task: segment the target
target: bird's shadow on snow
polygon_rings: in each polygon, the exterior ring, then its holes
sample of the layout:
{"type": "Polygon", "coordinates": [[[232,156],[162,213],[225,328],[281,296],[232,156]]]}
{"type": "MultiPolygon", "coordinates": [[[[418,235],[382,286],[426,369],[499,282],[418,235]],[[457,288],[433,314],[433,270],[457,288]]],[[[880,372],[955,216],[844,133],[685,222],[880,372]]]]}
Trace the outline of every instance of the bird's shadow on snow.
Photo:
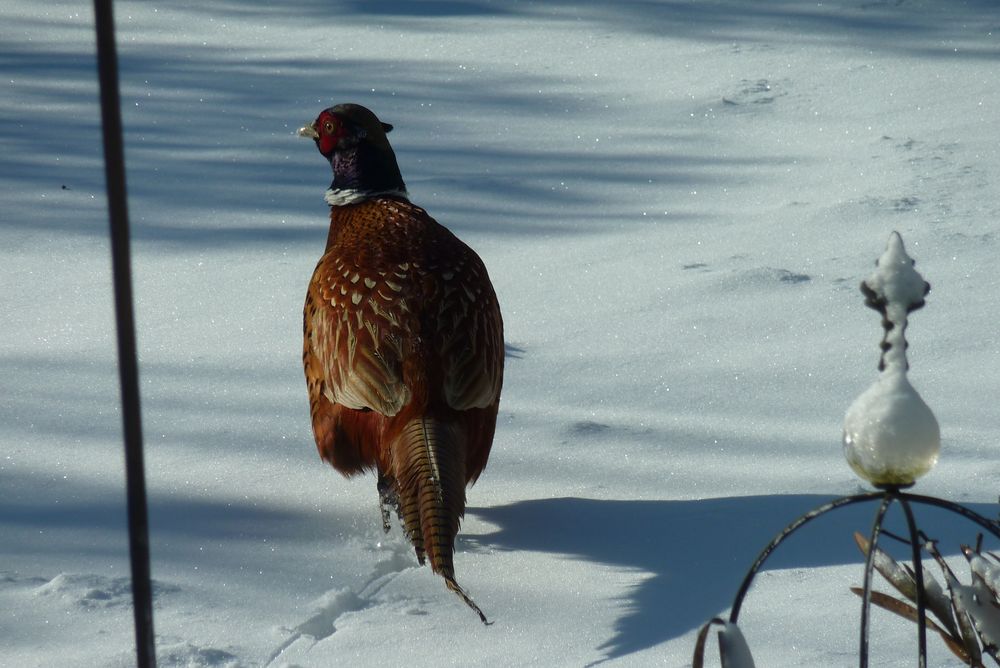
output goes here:
{"type": "MultiPolygon", "coordinates": [[[[470,508],[468,512],[498,527],[474,540],[483,547],[505,550],[547,552],[649,574],[620,594],[621,615],[615,623],[613,635],[596,648],[607,660],[632,654],[685,634],[730,607],[740,585],[755,558],[774,536],[796,517],[835,498],[821,495],[773,495],[678,501],[603,500],[580,498],[534,499],[494,508],[470,508]]],[[[863,559],[852,539],[853,532],[869,533],[877,506],[874,502],[842,507],[808,524],[781,545],[766,562],[766,570],[858,564],[857,585],[863,577],[863,559]]],[[[979,527],[932,506],[914,505],[918,524],[930,537],[939,540],[943,553],[953,553],[961,543],[974,543],[979,527]]],[[[886,528],[899,534],[906,533],[901,512],[896,505],[890,509],[886,528]]],[[[752,588],[743,606],[743,620],[752,615],[754,607],[775,604],[755,596],[752,588]]],[[[996,516],[997,506],[971,504],[969,508],[988,518],[996,516]]],[[[898,553],[884,540],[883,545],[900,560],[906,553],[898,553]]]]}

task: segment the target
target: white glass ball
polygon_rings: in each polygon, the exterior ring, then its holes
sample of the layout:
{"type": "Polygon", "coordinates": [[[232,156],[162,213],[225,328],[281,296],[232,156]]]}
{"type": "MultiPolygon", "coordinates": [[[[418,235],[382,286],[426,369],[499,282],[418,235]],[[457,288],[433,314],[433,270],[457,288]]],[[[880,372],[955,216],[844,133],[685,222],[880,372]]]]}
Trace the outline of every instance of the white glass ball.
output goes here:
{"type": "Polygon", "coordinates": [[[847,411],[844,422],[843,445],[846,459],[856,473],[877,487],[905,487],[911,485],[936,464],[940,448],[940,429],[934,414],[909,382],[904,371],[884,371],[877,381],[856,399],[847,411]]]}

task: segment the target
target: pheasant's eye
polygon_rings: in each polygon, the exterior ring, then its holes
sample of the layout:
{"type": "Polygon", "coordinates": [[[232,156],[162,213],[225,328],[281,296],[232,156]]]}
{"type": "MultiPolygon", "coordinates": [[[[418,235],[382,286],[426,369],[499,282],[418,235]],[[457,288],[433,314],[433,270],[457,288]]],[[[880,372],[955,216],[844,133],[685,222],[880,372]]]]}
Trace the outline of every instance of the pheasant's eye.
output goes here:
{"type": "Polygon", "coordinates": [[[323,126],[324,131],[328,134],[332,134],[334,130],[335,126],[333,122],[329,120],[326,120],[323,126]]]}

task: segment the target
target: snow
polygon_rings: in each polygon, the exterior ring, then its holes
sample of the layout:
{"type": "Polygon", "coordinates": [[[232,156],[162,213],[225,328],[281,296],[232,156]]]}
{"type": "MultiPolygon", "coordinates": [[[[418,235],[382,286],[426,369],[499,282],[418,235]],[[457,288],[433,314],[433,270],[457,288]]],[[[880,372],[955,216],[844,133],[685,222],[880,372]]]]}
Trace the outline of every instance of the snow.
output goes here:
{"type": "Polygon", "coordinates": [[[1000,567],[976,553],[969,557],[970,569],[974,574],[982,579],[986,585],[995,591],[1000,589],[1000,567]]]}
{"type": "Polygon", "coordinates": [[[996,648],[1000,642],[1000,609],[995,602],[995,597],[992,591],[980,584],[969,586],[954,583],[953,587],[957,601],[956,610],[967,613],[972,620],[983,641],[988,647],[996,648]]]}
{"type": "MultiPolygon", "coordinates": [[[[757,552],[798,514],[864,486],[843,460],[839,439],[843,412],[872,379],[877,328],[857,288],[891,231],[898,230],[934,285],[933,298],[908,333],[910,377],[942,425],[941,461],[914,488],[995,516],[1000,359],[995,330],[1000,278],[994,270],[1000,217],[1000,146],[996,143],[998,24],[992,2],[861,2],[495,2],[471,0],[197,3],[117,2],[148,478],[158,658],[163,666],[492,665],[688,665],[699,626],[726,611],[757,552]],[[301,367],[301,311],[305,287],[325,240],[327,165],[295,131],[330,104],[363,103],[386,121],[411,197],[483,256],[503,308],[508,356],[500,418],[489,467],[473,489],[457,547],[456,576],[494,624],[485,628],[428,568],[419,568],[399,532],[382,537],[374,479],[344,480],[315,456],[301,367]]],[[[0,666],[133,666],[122,455],[92,18],[85,3],[11,1],[1,10],[0,189],[5,324],[0,346],[0,666]]],[[[758,666],[855,664],[862,561],[850,535],[870,528],[874,507],[853,506],[825,516],[782,545],[743,603],[739,625],[758,666]]],[[[910,666],[916,653],[912,623],[873,611],[872,666],[910,666]]],[[[934,509],[918,507],[918,523],[951,557],[978,529],[934,509]]],[[[929,666],[958,665],[933,637],[929,666]]]]}
{"type": "Polygon", "coordinates": [[[750,651],[742,634],[737,625],[727,622],[719,633],[720,647],[720,656],[724,668],[754,668],[754,662],[750,651]]]}

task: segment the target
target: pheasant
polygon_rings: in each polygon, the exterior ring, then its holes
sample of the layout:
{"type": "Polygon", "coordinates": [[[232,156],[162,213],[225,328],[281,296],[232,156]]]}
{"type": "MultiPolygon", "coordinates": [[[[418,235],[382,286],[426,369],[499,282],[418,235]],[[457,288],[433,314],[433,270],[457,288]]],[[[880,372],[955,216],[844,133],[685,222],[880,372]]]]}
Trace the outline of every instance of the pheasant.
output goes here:
{"type": "Polygon", "coordinates": [[[322,111],[313,123],[300,129],[298,135],[312,139],[333,169],[333,181],[324,198],[330,206],[330,225],[326,247],[309,284],[304,309],[304,365],[314,437],[320,456],[347,477],[375,470],[384,531],[390,531],[390,508],[394,508],[420,563],[426,563],[487,624],[485,615],[454,578],[454,543],[465,508],[467,486],[475,482],[485,467],[494,437],[504,366],[503,324],[498,302],[485,267],[476,253],[410,200],[387,135],[392,128],[364,106],[343,103],[322,111]]]}

